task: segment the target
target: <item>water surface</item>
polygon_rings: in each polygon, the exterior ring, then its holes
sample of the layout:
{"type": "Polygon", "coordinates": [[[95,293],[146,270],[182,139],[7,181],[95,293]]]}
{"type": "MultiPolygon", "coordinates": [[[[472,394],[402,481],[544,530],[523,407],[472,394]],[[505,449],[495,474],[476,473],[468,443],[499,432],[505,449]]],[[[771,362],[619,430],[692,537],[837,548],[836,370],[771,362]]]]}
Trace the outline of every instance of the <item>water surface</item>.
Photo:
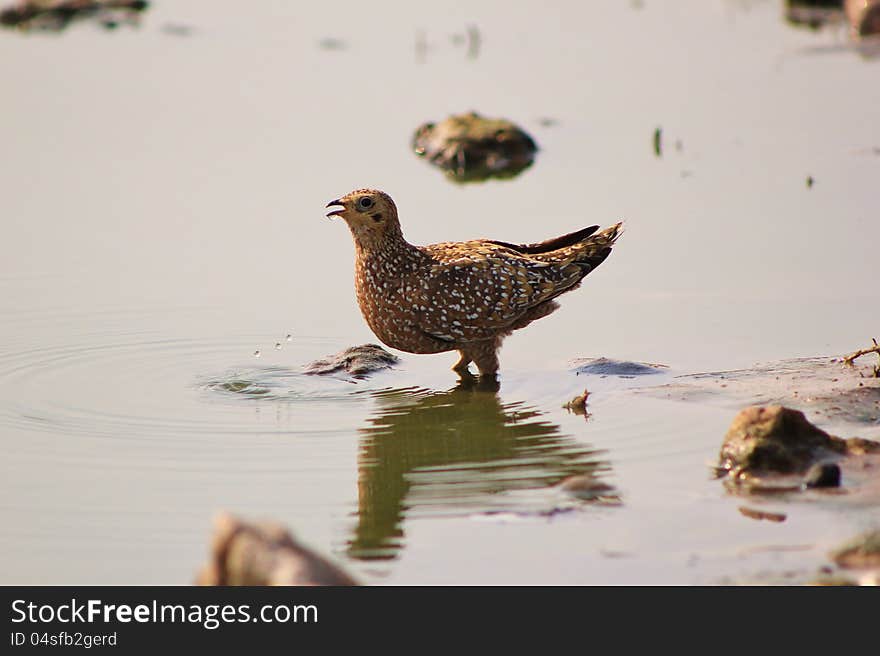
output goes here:
{"type": "Polygon", "coordinates": [[[219,510],[278,520],[369,583],[711,583],[748,580],[802,580],[816,571],[829,548],[877,519],[816,499],[756,501],[761,508],[788,513],[782,524],[748,519],[708,472],[733,413],[727,409],[618,394],[643,380],[573,374],[571,359],[600,356],[670,365],[656,382],[679,373],[751,366],[754,362],[844,353],[866,344],[880,323],[876,275],[880,62],[853,51],[843,30],[801,31],[785,25],[779,2],[531,3],[474,2],[441,10],[412,2],[322,3],[304,10],[285,2],[156,1],[137,29],[76,25],[61,34],[0,33],[3,103],[0,214],[0,379],[1,581],[5,583],[186,583],[206,556],[212,514],[219,510]],[[353,300],[351,240],[343,224],[322,218],[325,202],[362,185],[383,188],[397,200],[406,237],[416,243],[479,237],[528,242],[625,218],[627,232],[608,261],[562,302],[562,310],[508,339],[503,352],[499,391],[458,387],[451,355],[403,356],[400,367],[365,381],[304,376],[301,365],[354,344],[374,341],[353,300]],[[410,135],[420,123],[471,110],[514,120],[534,136],[540,147],[535,164],[514,180],[457,186],[408,150],[410,135]],[[582,503],[562,515],[543,512],[564,504],[553,488],[565,475],[592,472],[620,492],[621,506],[582,503]],[[560,407],[586,387],[591,390],[588,420],[560,407]],[[476,55],[462,38],[476,27],[481,39],[476,55]],[[656,156],[652,136],[660,126],[665,148],[656,156]]]}

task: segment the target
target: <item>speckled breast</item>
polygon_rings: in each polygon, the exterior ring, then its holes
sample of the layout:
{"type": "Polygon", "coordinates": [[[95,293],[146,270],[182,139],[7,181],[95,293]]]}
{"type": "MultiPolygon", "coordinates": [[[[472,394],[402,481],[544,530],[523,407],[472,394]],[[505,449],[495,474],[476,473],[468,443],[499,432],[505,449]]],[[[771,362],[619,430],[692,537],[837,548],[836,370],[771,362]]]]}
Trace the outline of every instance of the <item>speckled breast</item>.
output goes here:
{"type": "Polygon", "coordinates": [[[360,309],[367,323],[378,339],[388,346],[403,351],[422,354],[443,352],[456,349],[453,344],[430,337],[419,328],[418,320],[426,308],[418,304],[417,292],[418,278],[417,273],[418,267],[417,263],[387,261],[382,258],[366,257],[357,259],[355,272],[357,297],[360,309]]]}

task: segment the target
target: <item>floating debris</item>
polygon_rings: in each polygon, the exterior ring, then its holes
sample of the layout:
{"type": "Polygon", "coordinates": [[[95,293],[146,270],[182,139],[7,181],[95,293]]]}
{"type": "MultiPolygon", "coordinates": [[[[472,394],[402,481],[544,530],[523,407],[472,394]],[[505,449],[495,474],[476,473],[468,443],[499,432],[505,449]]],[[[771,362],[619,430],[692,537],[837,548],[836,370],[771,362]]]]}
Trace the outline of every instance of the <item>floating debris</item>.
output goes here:
{"type": "Polygon", "coordinates": [[[261,356],[261,352],[260,350],[256,350],[253,355],[255,356],[253,357],[259,357],[261,356]]]}
{"type": "Polygon", "coordinates": [[[777,523],[781,523],[787,519],[787,515],[784,513],[775,513],[741,506],[738,509],[740,513],[744,516],[752,519],[769,521],[777,523]]]}
{"type": "Polygon", "coordinates": [[[0,11],[0,25],[17,29],[24,32],[39,31],[61,32],[73,23],[79,21],[92,21],[107,29],[113,29],[122,24],[137,25],[141,14],[149,8],[150,3],[144,0],[23,0],[15,5],[0,11]]]}
{"type": "Polygon", "coordinates": [[[467,36],[466,41],[467,45],[466,52],[466,57],[473,60],[477,58],[479,54],[482,42],[480,31],[476,25],[468,25],[466,33],[467,36]]]}
{"type": "Polygon", "coordinates": [[[282,348],[282,344],[280,342],[276,342],[275,344],[275,348],[276,350],[280,350],[282,348]]]}
{"type": "Polygon", "coordinates": [[[341,51],[347,49],[348,45],[344,40],[332,37],[326,37],[317,42],[320,49],[331,51],[341,51]]]}
{"type": "Polygon", "coordinates": [[[589,418],[590,414],[586,408],[588,397],[590,396],[590,392],[586,389],[584,389],[583,393],[577,396],[562,406],[565,409],[575,414],[582,415],[589,418]]]}
{"type": "MultiPolygon", "coordinates": [[[[872,338],[873,346],[864,349],[860,349],[849,355],[844,357],[843,360],[846,365],[853,366],[856,359],[864,355],[875,352],[880,360],[880,346],[876,338],[872,338]]],[[[880,361],[878,364],[873,367],[873,374],[875,378],[880,378],[880,361]]]]}
{"type": "Polygon", "coordinates": [[[657,127],[654,132],[653,139],[653,146],[654,152],[657,157],[662,157],[662,129],[659,127],[657,127]]]}
{"type": "Polygon", "coordinates": [[[210,553],[209,562],[196,577],[196,584],[206,586],[353,586],[358,584],[353,578],[339,567],[295,540],[281,524],[266,522],[257,523],[243,521],[227,513],[222,513],[216,518],[210,553]]]}
{"type": "Polygon", "coordinates": [[[160,30],[166,35],[183,38],[192,36],[195,30],[192,26],[178,23],[165,23],[161,25],[160,30]]]}
{"type": "Polygon", "coordinates": [[[807,188],[812,188],[815,182],[813,177],[812,176],[808,176],[806,180],[806,184],[807,188]]]}
{"type": "Polygon", "coordinates": [[[504,179],[513,178],[532,165],[537,147],[531,136],[510,121],[503,119],[487,119],[474,112],[452,116],[439,123],[425,123],[417,129],[412,140],[412,148],[417,155],[425,157],[434,165],[444,170],[451,179],[457,182],[484,181],[491,178],[504,179]]]}
{"type": "MultiPolygon", "coordinates": [[[[482,40],[481,33],[478,26],[472,24],[467,26],[463,33],[454,33],[448,36],[449,42],[455,47],[465,47],[465,58],[472,60],[477,59],[481,50],[482,40]]],[[[428,52],[433,49],[428,42],[427,36],[424,30],[418,30],[416,34],[415,45],[415,54],[417,63],[424,63],[428,52]]]]}

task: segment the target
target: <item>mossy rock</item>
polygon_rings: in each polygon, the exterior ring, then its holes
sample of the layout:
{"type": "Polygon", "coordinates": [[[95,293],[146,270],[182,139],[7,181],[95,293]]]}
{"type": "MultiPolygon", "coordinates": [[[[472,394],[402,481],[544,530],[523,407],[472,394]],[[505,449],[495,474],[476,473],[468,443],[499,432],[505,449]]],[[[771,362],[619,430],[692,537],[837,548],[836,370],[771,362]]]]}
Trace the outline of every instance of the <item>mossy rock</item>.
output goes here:
{"type": "Polygon", "coordinates": [[[515,177],[533,163],[537,147],[531,136],[512,122],[504,119],[489,119],[472,112],[452,116],[438,123],[425,123],[417,129],[412,140],[412,148],[417,155],[425,157],[434,165],[444,170],[451,179],[457,182],[483,181],[491,178],[502,179],[515,177]]]}
{"type": "Polygon", "coordinates": [[[880,443],[862,439],[845,440],[827,433],[809,422],[801,411],[777,405],[764,406],[752,406],[744,409],[735,417],[726,435],[720,451],[719,469],[749,475],[776,474],[797,474],[806,472],[813,464],[825,459],[880,451],[880,443]]]}

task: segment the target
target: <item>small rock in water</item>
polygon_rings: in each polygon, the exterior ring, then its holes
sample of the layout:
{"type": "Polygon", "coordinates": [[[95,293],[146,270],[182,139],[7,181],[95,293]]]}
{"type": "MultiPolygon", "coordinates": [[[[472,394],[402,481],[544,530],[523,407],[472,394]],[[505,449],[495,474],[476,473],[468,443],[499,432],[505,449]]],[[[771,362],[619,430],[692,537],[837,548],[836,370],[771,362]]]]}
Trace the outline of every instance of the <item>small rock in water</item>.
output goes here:
{"type": "Polygon", "coordinates": [[[807,488],[818,488],[839,487],[841,484],[841,471],[839,466],[835,463],[818,463],[810,467],[806,474],[804,483],[807,488]]]}
{"type": "Polygon", "coordinates": [[[368,344],[348,348],[340,352],[309,364],[305,368],[305,373],[315,375],[323,375],[336,373],[344,371],[356,377],[361,378],[374,372],[389,368],[399,362],[399,358],[376,344],[368,344]]]}
{"type": "MultiPolygon", "coordinates": [[[[791,474],[804,472],[820,459],[832,456],[860,455],[869,452],[880,451],[880,443],[857,438],[846,440],[830,435],[809,422],[801,411],[777,405],[764,406],[752,406],[744,409],[735,417],[724,439],[719,458],[719,470],[731,473],[742,479],[767,474],[791,474]]],[[[831,470],[821,476],[833,476],[831,470]]]]}
{"type": "Polygon", "coordinates": [[[512,122],[502,119],[489,119],[472,112],[451,116],[438,123],[425,123],[417,129],[412,139],[412,148],[417,155],[427,157],[432,164],[444,170],[451,179],[458,182],[484,181],[490,178],[513,178],[531,165],[538,148],[532,137],[512,122]]]}

